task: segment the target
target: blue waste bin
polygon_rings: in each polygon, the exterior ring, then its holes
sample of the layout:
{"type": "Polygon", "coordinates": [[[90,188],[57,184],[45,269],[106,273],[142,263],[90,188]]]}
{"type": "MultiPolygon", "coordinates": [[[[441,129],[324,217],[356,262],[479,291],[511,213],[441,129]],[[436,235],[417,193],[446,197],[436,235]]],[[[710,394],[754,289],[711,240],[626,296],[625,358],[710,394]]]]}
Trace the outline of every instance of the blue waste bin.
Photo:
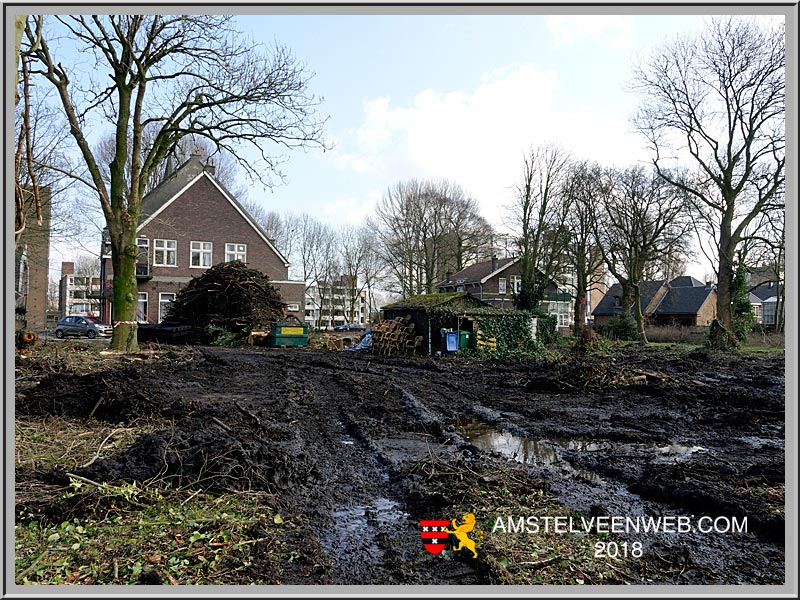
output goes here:
{"type": "Polygon", "coordinates": [[[442,354],[449,354],[457,352],[459,348],[459,333],[450,329],[441,329],[442,341],[442,354]]]}

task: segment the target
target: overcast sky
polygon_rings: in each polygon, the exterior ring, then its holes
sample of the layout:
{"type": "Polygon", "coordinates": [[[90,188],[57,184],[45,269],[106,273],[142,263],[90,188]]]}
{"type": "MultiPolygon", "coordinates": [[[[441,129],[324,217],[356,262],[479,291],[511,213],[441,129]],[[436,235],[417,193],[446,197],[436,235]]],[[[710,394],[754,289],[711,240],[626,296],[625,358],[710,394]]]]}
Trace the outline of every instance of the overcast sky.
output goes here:
{"type": "MultiPolygon", "coordinates": [[[[318,111],[329,118],[325,135],[331,150],[292,150],[284,167],[287,183],[269,190],[252,184],[248,197],[277,212],[306,212],[331,223],[361,222],[389,186],[409,178],[445,178],[454,180],[479,201],[484,217],[502,227],[515,183],[521,173],[523,152],[532,145],[554,141],[578,158],[596,160],[605,165],[627,165],[650,160],[641,137],[631,130],[629,120],[638,98],[627,89],[635,62],[677,35],[699,30],[707,17],[663,14],[565,14],[586,8],[564,6],[562,15],[421,15],[240,15],[240,29],[260,42],[285,44],[313,75],[309,89],[323,98],[318,111]]],[[[690,274],[702,279],[710,269],[706,264],[692,267],[690,274]]],[[[518,11],[542,11],[534,7],[520,7],[518,11]]],[[[661,7],[662,13],[675,12],[676,8],[661,7]]],[[[595,7],[606,12],[621,8],[595,7]]]]}

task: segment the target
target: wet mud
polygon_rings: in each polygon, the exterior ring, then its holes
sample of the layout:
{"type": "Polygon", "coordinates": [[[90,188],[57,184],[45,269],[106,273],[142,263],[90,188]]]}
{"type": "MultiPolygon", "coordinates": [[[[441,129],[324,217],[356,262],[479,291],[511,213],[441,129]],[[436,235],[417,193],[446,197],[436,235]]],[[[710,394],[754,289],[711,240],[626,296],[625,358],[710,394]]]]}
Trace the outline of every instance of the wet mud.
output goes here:
{"type": "MultiPolygon", "coordinates": [[[[369,354],[291,349],[197,347],[193,360],[171,363],[166,369],[150,362],[86,376],[49,375],[16,395],[17,414],[87,416],[121,423],[145,414],[165,416],[165,429],[142,435],[131,445],[76,472],[94,481],[159,481],[217,491],[262,490],[273,493],[283,507],[307,515],[312,524],[299,550],[323,558],[328,566],[325,584],[492,584],[494,579],[484,563],[452,552],[434,557],[421,546],[420,519],[453,519],[458,492],[434,475],[436,470],[458,475],[462,486],[479,486],[481,478],[491,477],[487,459],[506,462],[516,481],[552,492],[567,509],[581,514],[630,517],[678,515],[747,519],[747,532],[626,533],[621,537],[643,542],[648,584],[782,584],[784,580],[784,501],[774,493],[784,482],[784,358],[765,356],[718,358],[653,349],[617,350],[612,357],[569,359],[559,363],[512,359],[476,362],[457,358],[376,357],[369,354]]],[[[57,482],[63,472],[48,475],[57,482]]]]}

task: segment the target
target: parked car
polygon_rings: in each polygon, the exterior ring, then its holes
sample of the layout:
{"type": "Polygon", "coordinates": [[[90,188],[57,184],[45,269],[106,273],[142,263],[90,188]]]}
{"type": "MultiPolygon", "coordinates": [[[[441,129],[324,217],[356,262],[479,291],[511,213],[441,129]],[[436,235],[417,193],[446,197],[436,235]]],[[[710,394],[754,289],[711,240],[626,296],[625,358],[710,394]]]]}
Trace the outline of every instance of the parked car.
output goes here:
{"type": "Polygon", "coordinates": [[[345,323],[345,324],[334,326],[334,331],[365,331],[366,327],[358,325],[349,323],[345,323]]]}
{"type": "Polygon", "coordinates": [[[89,316],[73,315],[69,315],[63,317],[59,320],[55,330],[55,336],[60,339],[70,335],[79,336],[85,336],[90,339],[94,339],[98,336],[107,337],[112,335],[114,328],[110,325],[102,323],[89,316]]]}

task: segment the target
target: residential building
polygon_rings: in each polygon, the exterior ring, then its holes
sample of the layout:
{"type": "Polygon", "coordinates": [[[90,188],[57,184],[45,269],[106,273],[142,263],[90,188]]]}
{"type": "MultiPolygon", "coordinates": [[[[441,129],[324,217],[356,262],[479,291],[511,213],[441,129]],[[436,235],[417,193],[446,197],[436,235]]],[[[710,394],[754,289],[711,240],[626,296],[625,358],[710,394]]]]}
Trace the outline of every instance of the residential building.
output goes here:
{"type": "Polygon", "coordinates": [[[75,275],[73,262],[61,262],[61,277],[59,281],[59,313],[63,316],[67,315],[100,316],[101,280],[99,276],[75,275]]]}
{"type": "MultiPolygon", "coordinates": [[[[289,262],[273,244],[263,230],[236,199],[214,176],[214,167],[203,162],[199,154],[194,153],[176,170],[168,174],[158,186],[143,198],[137,233],[139,256],[136,267],[139,303],[136,317],[142,322],[161,322],[177,294],[193,277],[197,277],[210,267],[221,262],[240,260],[249,267],[266,274],[279,291],[286,306],[286,316],[292,315],[303,320],[305,282],[288,280],[289,262]]],[[[101,275],[104,285],[103,317],[113,310],[112,273],[109,244],[104,240],[101,275]]]]}
{"type": "Polygon", "coordinates": [[[15,248],[15,271],[14,276],[15,310],[18,327],[42,331],[46,326],[49,274],[49,249],[51,206],[51,187],[45,186],[40,189],[41,211],[41,224],[39,224],[33,205],[28,207],[25,227],[15,248]]]}
{"type": "Polygon", "coordinates": [[[307,287],[305,295],[305,320],[312,329],[330,329],[334,326],[349,323],[366,327],[369,320],[367,294],[366,290],[362,290],[357,293],[354,306],[351,297],[351,291],[347,276],[341,276],[338,282],[323,284],[318,283],[307,287]]]}
{"type": "Polygon", "coordinates": [[[768,281],[753,288],[750,293],[749,298],[755,314],[756,322],[773,328],[776,324],[776,318],[779,302],[779,296],[783,296],[783,287],[773,281],[768,281]]]}
{"type": "MultiPolygon", "coordinates": [[[[438,293],[467,292],[490,305],[497,308],[510,309],[514,308],[514,295],[520,292],[521,280],[520,259],[516,257],[499,258],[495,256],[490,260],[475,263],[455,273],[447,273],[444,281],[437,286],[438,293]]],[[[561,283],[553,282],[546,288],[544,298],[540,306],[542,311],[555,317],[560,331],[565,332],[574,324],[574,275],[566,272],[561,283]]],[[[597,277],[599,283],[592,283],[586,293],[588,305],[587,317],[603,296],[602,277],[597,277]]]]}
{"type": "MultiPolygon", "coordinates": [[[[670,280],[644,281],[640,283],[640,306],[647,323],[651,325],[676,325],[694,327],[708,327],[716,316],[716,289],[709,282],[703,283],[690,276],[680,276],[670,280]]],[[[622,287],[620,283],[614,283],[593,311],[595,326],[601,327],[607,325],[612,318],[631,310],[632,306],[624,307],[622,287]]]]}

